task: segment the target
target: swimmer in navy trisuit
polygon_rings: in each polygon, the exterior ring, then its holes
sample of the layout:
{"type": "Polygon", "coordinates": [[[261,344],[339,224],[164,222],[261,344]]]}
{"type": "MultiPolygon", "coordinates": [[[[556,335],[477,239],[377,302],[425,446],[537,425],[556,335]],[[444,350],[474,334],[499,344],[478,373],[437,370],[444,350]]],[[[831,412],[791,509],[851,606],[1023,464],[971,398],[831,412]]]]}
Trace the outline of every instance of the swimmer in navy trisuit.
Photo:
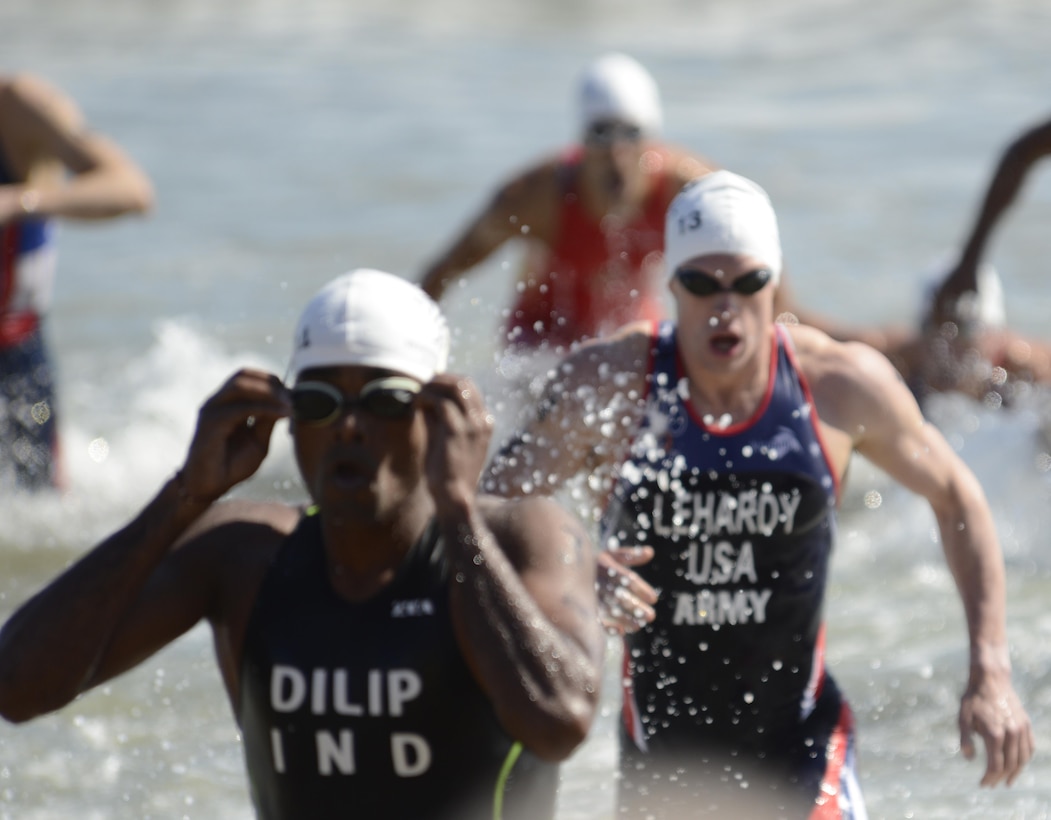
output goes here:
{"type": "Polygon", "coordinates": [[[595,593],[595,560],[582,527],[552,500],[507,501],[475,494],[494,423],[472,381],[444,373],[450,335],[437,305],[416,286],[390,274],[360,268],[331,282],[307,305],[296,331],[288,386],[274,374],[240,370],[203,405],[185,464],[133,522],[95,548],[15,613],[0,633],[0,714],[19,722],[56,709],[143,660],[205,618],[213,629],[220,668],[243,739],[252,800],[260,818],[522,818],[551,818],[554,812],[559,763],[584,739],[596,709],[604,643],[595,593]],[[276,421],[289,417],[296,459],[312,504],[306,510],[281,504],[217,499],[259,469],[276,421]]]}
{"type": "Polygon", "coordinates": [[[583,346],[558,369],[532,422],[497,455],[485,478],[487,488],[510,496],[528,487],[558,488],[583,472],[603,493],[601,579],[607,624],[627,634],[618,805],[621,815],[672,819],[703,816],[861,818],[866,814],[854,771],[854,736],[850,709],[824,665],[823,608],[841,482],[855,450],[930,502],[940,527],[944,551],[964,605],[970,642],[970,671],[959,714],[963,754],[974,755],[973,733],[981,734],[988,754],[982,785],[1013,782],[1034,751],[1031,724],[1012,686],[1005,623],[1004,564],[989,510],[978,482],[933,426],[925,423],[915,401],[886,358],[860,343],[838,343],[814,328],[775,324],[774,301],[782,264],[776,217],[765,191],[747,179],[719,170],[687,186],[672,203],[666,221],[666,257],[679,318],[675,324],[634,324],[608,340],[583,346]]]}
{"type": "Polygon", "coordinates": [[[51,357],[44,330],[51,299],[56,266],[55,219],[99,220],[149,210],[153,200],[152,186],[143,171],[115,143],[88,129],[75,102],[54,86],[31,74],[0,75],[0,488],[39,489],[63,484],[57,452],[57,420],[51,357]]]}

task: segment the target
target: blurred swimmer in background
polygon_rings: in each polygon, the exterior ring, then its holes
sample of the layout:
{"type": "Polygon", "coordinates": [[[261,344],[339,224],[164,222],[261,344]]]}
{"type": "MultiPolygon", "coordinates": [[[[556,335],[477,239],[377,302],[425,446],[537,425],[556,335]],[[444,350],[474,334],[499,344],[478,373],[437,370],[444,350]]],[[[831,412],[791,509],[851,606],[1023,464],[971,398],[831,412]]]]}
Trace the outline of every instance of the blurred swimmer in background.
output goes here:
{"type": "Polygon", "coordinates": [[[55,219],[98,220],[148,211],[153,203],[152,185],[144,172],[117,144],[89,128],[75,102],[61,90],[33,75],[0,76],[0,486],[35,490],[64,484],[58,450],[53,366],[44,331],[56,267],[55,219]]]}

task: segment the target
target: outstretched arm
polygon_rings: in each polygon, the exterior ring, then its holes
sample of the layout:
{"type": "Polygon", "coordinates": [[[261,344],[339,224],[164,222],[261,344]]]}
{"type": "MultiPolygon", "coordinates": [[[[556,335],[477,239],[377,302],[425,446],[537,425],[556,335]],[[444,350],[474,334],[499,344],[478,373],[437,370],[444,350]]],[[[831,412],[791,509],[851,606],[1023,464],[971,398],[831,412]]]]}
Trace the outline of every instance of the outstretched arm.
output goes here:
{"type": "MultiPolygon", "coordinates": [[[[526,423],[504,443],[489,465],[483,477],[485,491],[504,497],[522,497],[534,494],[552,495],[576,478],[587,475],[593,483],[599,475],[608,473],[622,455],[638,424],[645,406],[651,343],[649,323],[637,323],[626,326],[609,338],[584,344],[563,360],[545,386],[541,397],[526,423]]],[[[604,500],[603,488],[594,487],[595,502],[600,505],[604,500]]]]}
{"type": "Polygon", "coordinates": [[[549,163],[527,171],[501,186],[484,208],[441,255],[426,268],[420,283],[422,289],[437,301],[457,278],[485,260],[505,242],[514,237],[543,240],[548,231],[547,219],[554,207],[554,166],[549,163]]]}
{"type": "Polygon", "coordinates": [[[13,169],[23,183],[0,186],[0,224],[16,217],[40,215],[90,219],[103,219],[127,213],[145,213],[153,204],[153,190],[148,177],[114,141],[88,129],[76,104],[56,88],[34,77],[22,74],[0,89],[0,115],[13,169]],[[54,173],[63,168],[68,174],[54,173]]]}
{"type": "Polygon", "coordinates": [[[201,409],[199,424],[184,467],[130,524],[106,539],[20,608],[0,631],[0,714],[10,721],[23,721],[64,706],[82,692],[128,668],[192,627],[210,607],[208,578],[180,567],[172,546],[225,491],[253,473],[264,459],[275,420],[287,413],[287,402],[275,376],[244,370],[229,380],[201,409]]]}
{"type": "Polygon", "coordinates": [[[985,496],[975,476],[953,451],[937,429],[923,419],[917,404],[887,361],[866,348],[854,345],[840,394],[853,396],[846,411],[855,435],[855,448],[899,482],[926,498],[935,513],[941,536],[944,554],[962,600],[968,631],[970,651],[969,675],[960,710],[961,749],[969,759],[974,753],[973,732],[982,736],[986,750],[986,768],[981,783],[986,786],[1013,782],[1033,754],[1034,742],[1030,721],[1013,688],[1007,641],[1004,564],[993,521],[985,496]]]}
{"type": "MultiPolygon", "coordinates": [[[[487,491],[503,497],[517,498],[558,493],[575,479],[586,475],[592,506],[587,516],[596,520],[610,488],[602,485],[637,429],[646,401],[646,375],[649,367],[650,337],[647,325],[631,325],[609,340],[584,345],[562,363],[546,387],[530,421],[510,438],[489,464],[482,483],[487,491]]],[[[633,632],[654,618],[653,605],[658,597],[652,587],[630,569],[652,559],[652,549],[643,547],[599,551],[597,557],[597,586],[602,624],[615,633],[633,632]]]]}
{"type": "Polygon", "coordinates": [[[937,315],[943,318],[951,318],[952,309],[960,294],[977,289],[977,269],[984,255],[987,242],[1003,214],[1015,199],[1030,169],[1037,161],[1051,152],[1051,120],[1028,130],[1009,145],[1000,160],[987,190],[977,218],[966,241],[960,261],[942,283],[935,300],[937,315]]]}

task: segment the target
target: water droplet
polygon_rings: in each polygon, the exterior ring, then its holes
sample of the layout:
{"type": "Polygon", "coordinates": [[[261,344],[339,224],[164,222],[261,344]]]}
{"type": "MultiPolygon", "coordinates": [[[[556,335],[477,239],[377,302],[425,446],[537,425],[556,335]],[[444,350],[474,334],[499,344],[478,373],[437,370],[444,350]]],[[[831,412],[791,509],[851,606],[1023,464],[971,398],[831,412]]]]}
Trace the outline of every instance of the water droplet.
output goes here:
{"type": "Polygon", "coordinates": [[[102,463],[106,461],[108,457],[110,448],[107,441],[103,438],[99,437],[91,441],[88,446],[88,455],[95,463],[102,463]]]}

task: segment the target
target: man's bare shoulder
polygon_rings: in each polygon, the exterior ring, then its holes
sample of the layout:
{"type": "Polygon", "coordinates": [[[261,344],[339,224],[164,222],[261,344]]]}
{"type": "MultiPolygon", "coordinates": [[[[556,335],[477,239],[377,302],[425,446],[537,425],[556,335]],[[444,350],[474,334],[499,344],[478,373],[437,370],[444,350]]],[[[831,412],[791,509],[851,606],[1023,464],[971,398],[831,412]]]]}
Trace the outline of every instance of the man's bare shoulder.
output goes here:
{"type": "Polygon", "coordinates": [[[843,429],[853,429],[896,402],[913,400],[899,372],[882,353],[861,342],[835,340],[819,329],[802,325],[789,328],[798,363],[813,395],[818,413],[825,421],[843,429]]]}
{"type": "Polygon", "coordinates": [[[547,239],[552,227],[553,215],[558,212],[559,176],[559,161],[557,157],[549,157],[515,173],[500,184],[493,196],[489,209],[490,215],[498,217],[501,223],[507,222],[511,227],[521,231],[523,237],[547,239]]]}
{"type": "Polygon", "coordinates": [[[302,516],[302,510],[284,504],[258,502],[238,499],[213,504],[178,541],[163,571],[163,577],[178,579],[177,584],[195,585],[211,591],[211,605],[209,617],[218,622],[243,624],[253,604],[256,594],[282,543],[295,528],[302,516]]]}
{"type": "Polygon", "coordinates": [[[544,396],[538,408],[538,420],[559,430],[563,445],[568,446],[571,439],[565,437],[569,430],[575,431],[577,444],[587,442],[588,448],[608,434],[606,425],[616,418],[618,428],[629,428],[642,408],[647,394],[646,381],[649,373],[652,347],[652,324],[640,321],[624,327],[612,336],[578,345],[555,369],[545,388],[544,396]]]}
{"type": "Polygon", "coordinates": [[[653,325],[647,321],[639,321],[626,324],[611,334],[600,339],[590,340],[575,347],[559,368],[563,372],[574,375],[573,381],[591,381],[608,378],[611,374],[633,375],[643,379],[648,371],[652,349],[653,325]]]}
{"type": "Polygon", "coordinates": [[[4,106],[4,110],[13,105],[25,105],[39,99],[46,99],[58,91],[41,79],[33,75],[22,73],[0,76],[0,105],[4,106]]]}
{"type": "Polygon", "coordinates": [[[562,164],[559,155],[549,155],[514,172],[498,187],[497,196],[507,201],[520,202],[543,196],[553,197],[558,189],[558,181],[562,164]]]}
{"type": "Polygon", "coordinates": [[[72,99],[57,87],[43,79],[32,74],[20,73],[8,78],[0,84],[0,107],[6,115],[12,117],[15,124],[30,124],[34,121],[47,121],[66,128],[78,127],[83,120],[79,109],[72,99]]]}
{"type": "Polygon", "coordinates": [[[303,513],[301,507],[274,501],[259,501],[241,498],[231,498],[214,504],[201,516],[198,523],[209,528],[219,525],[240,522],[251,524],[268,523],[278,528],[290,530],[303,513]]]}
{"type": "Polygon", "coordinates": [[[706,158],[675,144],[660,143],[660,150],[663,154],[665,166],[668,176],[674,180],[681,186],[693,180],[703,176],[719,168],[717,164],[706,158]]]}
{"type": "Polygon", "coordinates": [[[568,514],[560,504],[548,495],[540,494],[511,498],[506,498],[494,495],[487,494],[477,497],[478,509],[488,526],[496,532],[515,527],[524,519],[538,517],[545,519],[552,516],[559,519],[568,514]]]}
{"type": "Polygon", "coordinates": [[[894,370],[888,359],[879,351],[867,344],[857,341],[840,341],[833,338],[822,330],[808,325],[788,326],[788,330],[798,360],[808,380],[813,384],[822,379],[841,379],[861,385],[874,378],[879,378],[894,370]]]}
{"type": "Polygon", "coordinates": [[[569,536],[570,540],[579,539],[582,547],[590,542],[580,521],[555,499],[545,494],[538,494],[508,499],[490,495],[480,496],[478,500],[479,508],[488,526],[497,538],[514,564],[518,566],[548,560],[561,561],[562,548],[557,548],[562,540],[550,537],[557,532],[569,536]]]}
{"type": "Polygon", "coordinates": [[[302,515],[302,509],[277,502],[262,502],[243,499],[232,499],[212,505],[187,531],[177,545],[181,549],[213,552],[217,560],[232,561],[249,560],[259,552],[274,547],[295,529],[302,515]]]}
{"type": "Polygon", "coordinates": [[[650,366],[653,344],[653,325],[649,322],[633,322],[618,329],[612,334],[577,345],[563,359],[555,369],[555,377],[551,385],[565,391],[575,391],[580,388],[587,388],[600,395],[621,391],[625,388],[641,389],[650,366]]]}

